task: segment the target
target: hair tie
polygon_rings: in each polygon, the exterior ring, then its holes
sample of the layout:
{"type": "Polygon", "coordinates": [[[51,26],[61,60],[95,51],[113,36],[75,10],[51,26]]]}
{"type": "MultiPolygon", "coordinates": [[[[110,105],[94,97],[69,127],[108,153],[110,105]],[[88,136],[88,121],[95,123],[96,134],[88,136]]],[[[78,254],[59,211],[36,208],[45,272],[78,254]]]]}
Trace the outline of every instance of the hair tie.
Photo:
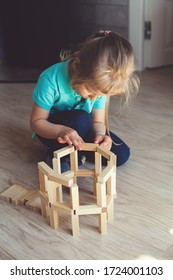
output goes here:
{"type": "Polygon", "coordinates": [[[112,31],[104,31],[104,36],[106,37],[110,35],[108,34],[112,31]]]}
{"type": "Polygon", "coordinates": [[[101,30],[100,29],[99,34],[101,37],[105,37],[109,36],[109,35],[111,31],[105,30],[107,31],[103,30],[101,30]]]}

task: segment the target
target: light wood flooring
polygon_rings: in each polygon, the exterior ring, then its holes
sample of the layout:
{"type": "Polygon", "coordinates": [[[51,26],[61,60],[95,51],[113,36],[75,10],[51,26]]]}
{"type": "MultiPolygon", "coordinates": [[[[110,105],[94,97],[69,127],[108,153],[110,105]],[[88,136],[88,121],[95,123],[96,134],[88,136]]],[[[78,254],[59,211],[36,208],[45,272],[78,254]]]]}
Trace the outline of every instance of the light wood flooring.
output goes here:
{"type": "MultiPolygon", "coordinates": [[[[101,235],[98,231],[98,223],[97,216],[80,216],[80,237],[75,238],[71,236],[69,218],[65,216],[60,218],[61,229],[53,230],[41,216],[23,207],[15,207],[5,201],[0,201],[0,259],[95,259],[99,260],[104,259],[110,260],[117,259],[123,260],[152,259],[173,259],[173,67],[168,67],[151,70],[147,70],[140,74],[141,84],[140,92],[131,105],[129,109],[124,111],[119,115],[115,112],[117,99],[113,97],[110,108],[110,126],[112,130],[131,146],[131,157],[127,164],[117,169],[117,187],[118,197],[115,201],[115,215],[114,220],[109,222],[107,235],[101,235]]],[[[31,96],[34,87],[33,83],[0,83],[0,90],[0,191],[3,191],[6,187],[16,183],[29,187],[38,188],[37,162],[43,159],[44,147],[39,143],[32,140],[29,125],[29,117],[32,103],[31,96]]],[[[91,186],[90,179],[86,178],[80,183],[88,196],[91,186]]]]}

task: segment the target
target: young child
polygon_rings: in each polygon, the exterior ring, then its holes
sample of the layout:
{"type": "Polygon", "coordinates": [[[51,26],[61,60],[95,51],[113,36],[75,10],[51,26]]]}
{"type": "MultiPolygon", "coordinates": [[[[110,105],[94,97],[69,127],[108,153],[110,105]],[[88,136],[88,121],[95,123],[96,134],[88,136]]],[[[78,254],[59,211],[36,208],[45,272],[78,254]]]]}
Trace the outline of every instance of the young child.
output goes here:
{"type": "Polygon", "coordinates": [[[89,142],[96,143],[110,150],[117,155],[117,166],[122,165],[128,160],[130,153],[129,147],[119,138],[111,132],[109,133],[108,124],[106,128],[108,113],[107,108],[110,96],[115,95],[121,95],[125,97],[125,102],[129,101],[133,94],[138,88],[138,79],[134,74],[134,56],[131,44],[119,34],[109,31],[100,31],[86,40],[83,44],[81,44],[78,50],[68,57],[65,57],[65,61],[56,64],[43,71],[39,78],[33,93],[33,106],[30,121],[31,130],[36,133],[37,137],[49,148],[51,154],[56,150],[61,148],[66,145],[74,145],[79,151],[83,142],[89,142]]]}

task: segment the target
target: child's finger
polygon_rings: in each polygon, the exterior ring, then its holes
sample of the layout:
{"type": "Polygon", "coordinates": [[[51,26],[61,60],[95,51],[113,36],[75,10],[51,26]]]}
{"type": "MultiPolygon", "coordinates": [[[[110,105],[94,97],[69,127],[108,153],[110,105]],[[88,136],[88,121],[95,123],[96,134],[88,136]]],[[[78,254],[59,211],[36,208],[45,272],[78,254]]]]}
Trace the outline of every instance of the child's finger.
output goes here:
{"type": "Polygon", "coordinates": [[[66,139],[65,141],[62,137],[58,137],[57,139],[60,144],[62,144],[66,143],[66,139]]]}

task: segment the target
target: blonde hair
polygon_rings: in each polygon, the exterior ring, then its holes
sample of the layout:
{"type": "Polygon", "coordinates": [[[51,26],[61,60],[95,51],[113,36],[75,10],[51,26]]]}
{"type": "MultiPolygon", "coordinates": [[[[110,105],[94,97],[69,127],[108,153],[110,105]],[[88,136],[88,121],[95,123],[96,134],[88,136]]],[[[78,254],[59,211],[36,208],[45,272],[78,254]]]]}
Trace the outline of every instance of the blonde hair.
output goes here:
{"type": "Polygon", "coordinates": [[[106,128],[109,135],[108,110],[110,96],[114,95],[118,95],[122,96],[124,100],[124,104],[128,104],[134,95],[138,92],[139,84],[139,79],[135,73],[134,64],[134,56],[133,49],[130,43],[124,38],[119,34],[114,32],[108,31],[101,31],[90,37],[83,43],[79,47],[78,51],[73,54],[70,52],[66,53],[66,58],[64,55],[64,59],[71,57],[78,57],[80,60],[80,62],[77,69],[72,73],[70,82],[72,87],[81,84],[85,85],[86,88],[92,90],[92,92],[99,93],[107,95],[106,116],[106,128]]]}

